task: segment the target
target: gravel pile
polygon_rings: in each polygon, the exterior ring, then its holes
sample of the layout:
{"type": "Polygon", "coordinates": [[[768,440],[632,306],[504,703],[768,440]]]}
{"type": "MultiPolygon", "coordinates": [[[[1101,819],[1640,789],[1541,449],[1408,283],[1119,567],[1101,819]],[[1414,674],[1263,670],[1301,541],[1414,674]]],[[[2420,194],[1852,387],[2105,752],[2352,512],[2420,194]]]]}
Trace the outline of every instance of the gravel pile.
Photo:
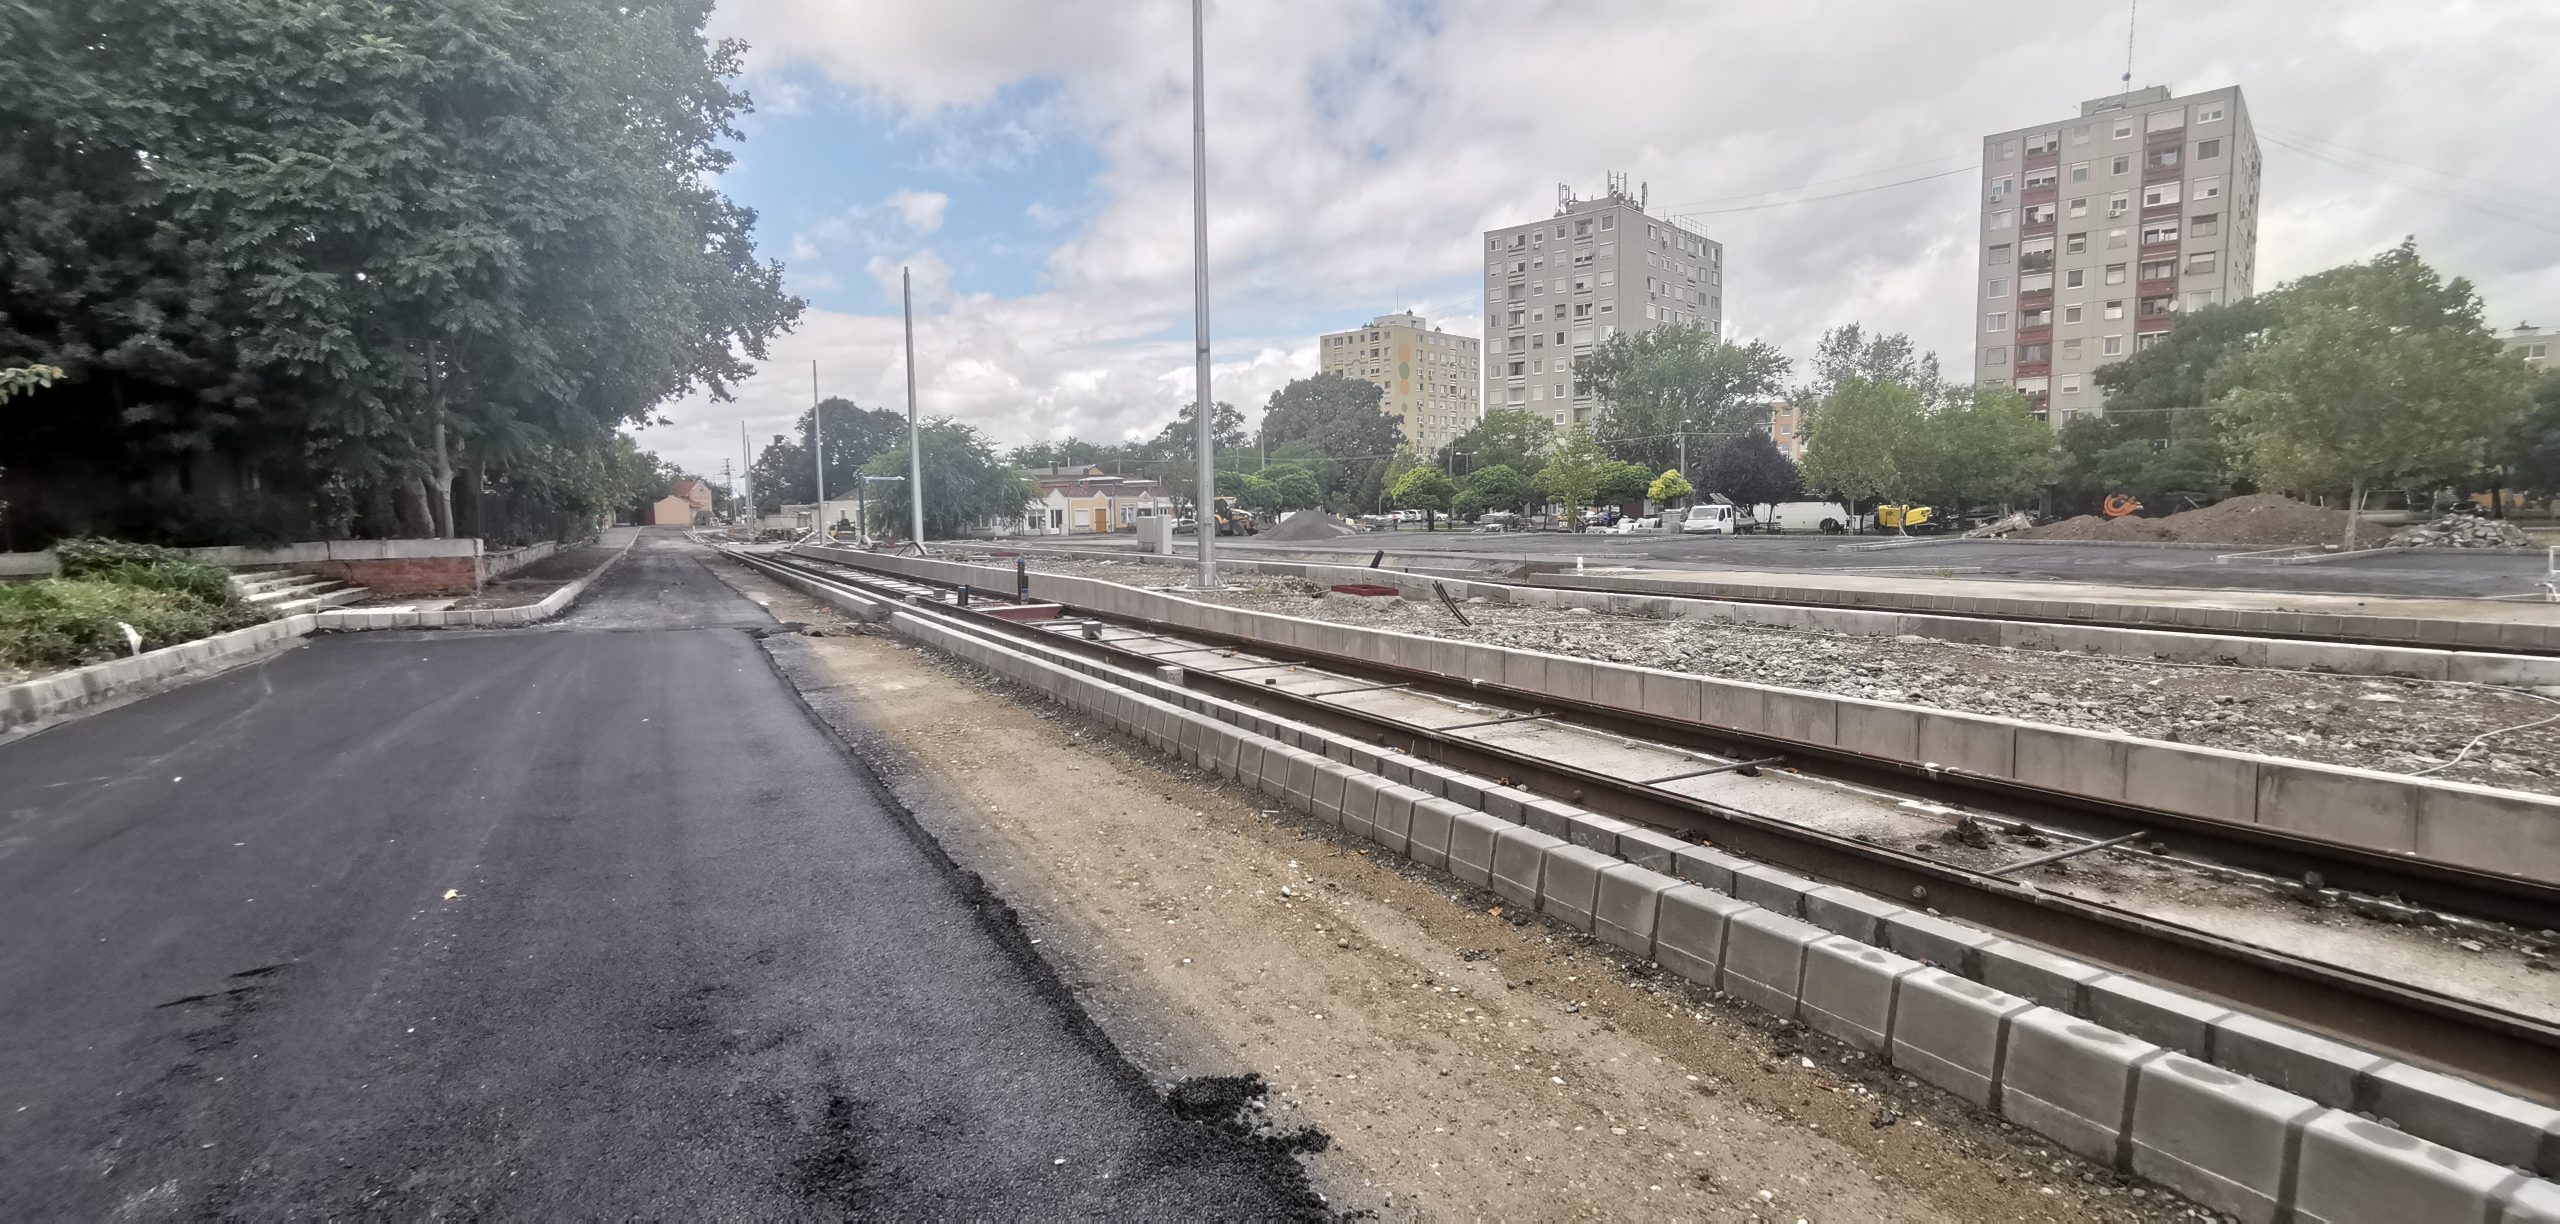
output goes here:
{"type": "MultiPolygon", "coordinates": [[[[2521,692],[2420,681],[2169,663],[1974,646],[1917,637],[1860,636],[1465,601],[1461,606],[1474,627],[1462,627],[1436,604],[1324,598],[1324,588],[1296,578],[1239,573],[1217,601],[1290,615],[1817,691],[2394,772],[2429,770],[2453,761],[2473,737],[2560,714],[2560,702],[2521,692]]],[[[2560,723],[2494,737],[2433,777],[2560,795],[2560,723]]],[[[1045,561],[1039,568],[1153,589],[1177,586],[1189,576],[1184,568],[1130,562],[1045,561]]]]}
{"type": "Polygon", "coordinates": [[[2385,542],[2386,546],[2396,548],[2458,548],[2529,547],[2532,541],[2524,531],[2503,520],[2457,514],[2445,517],[2432,523],[2408,527],[2390,536],[2385,542]]]}
{"type": "Polygon", "coordinates": [[[2157,518],[2130,516],[2114,519],[2085,515],[2017,533],[2018,538],[2103,541],[2164,541],[2276,547],[2319,545],[2340,542],[2348,519],[2345,511],[2317,507],[2278,495],[2256,494],[2231,498],[2200,509],[2157,518]]]}

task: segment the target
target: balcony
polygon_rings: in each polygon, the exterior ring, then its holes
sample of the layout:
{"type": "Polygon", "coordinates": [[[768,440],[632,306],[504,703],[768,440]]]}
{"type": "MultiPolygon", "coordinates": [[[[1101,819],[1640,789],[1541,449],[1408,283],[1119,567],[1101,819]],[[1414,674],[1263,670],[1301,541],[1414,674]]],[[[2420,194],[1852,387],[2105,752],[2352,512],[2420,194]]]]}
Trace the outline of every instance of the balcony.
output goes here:
{"type": "Polygon", "coordinates": [[[2047,273],[2053,271],[2054,261],[2054,253],[2049,250],[2021,255],[2017,263],[2018,271],[2023,274],[2047,273]]]}
{"type": "Polygon", "coordinates": [[[2020,362],[2015,365],[2013,374],[2015,378],[2050,377],[2050,361],[2040,362],[2020,362]]]}

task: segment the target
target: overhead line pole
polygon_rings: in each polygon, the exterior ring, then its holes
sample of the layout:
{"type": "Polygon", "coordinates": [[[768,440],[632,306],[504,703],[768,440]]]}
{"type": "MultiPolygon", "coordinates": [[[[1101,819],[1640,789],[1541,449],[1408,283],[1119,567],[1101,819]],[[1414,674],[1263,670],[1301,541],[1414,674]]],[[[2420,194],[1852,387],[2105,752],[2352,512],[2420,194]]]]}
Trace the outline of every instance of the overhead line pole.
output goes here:
{"type": "Polygon", "coordinates": [[[815,501],[812,518],[813,527],[821,539],[825,538],[823,464],[822,441],[822,415],[818,390],[817,360],[811,361],[813,405],[812,410],[812,455],[815,480],[815,501]]]}
{"type": "Polygon", "coordinates": [[[1214,434],[1215,412],[1211,396],[1210,343],[1205,158],[1204,31],[1203,0],[1193,0],[1194,201],[1196,354],[1197,482],[1194,520],[1198,546],[1197,585],[1205,590],[1219,586],[1215,554],[1214,434]]]}
{"type": "Polygon", "coordinates": [[[904,315],[906,379],[910,433],[910,466],[909,481],[911,493],[912,539],[919,554],[924,551],[925,531],[921,475],[921,447],[917,403],[915,362],[913,342],[911,276],[910,271],[902,266],[902,306],[904,315]]]}

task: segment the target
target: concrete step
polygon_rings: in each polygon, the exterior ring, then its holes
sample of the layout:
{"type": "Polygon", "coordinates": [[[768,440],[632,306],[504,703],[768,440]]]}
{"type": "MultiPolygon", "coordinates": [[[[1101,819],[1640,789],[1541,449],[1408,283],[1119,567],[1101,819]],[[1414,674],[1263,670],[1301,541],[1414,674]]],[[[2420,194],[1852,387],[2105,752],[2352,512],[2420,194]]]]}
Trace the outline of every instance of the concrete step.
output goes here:
{"type": "Polygon", "coordinates": [[[278,614],[285,615],[316,611],[360,602],[371,595],[370,588],[333,582],[325,584],[329,589],[314,593],[308,593],[271,605],[278,614]]]}
{"type": "Polygon", "coordinates": [[[246,594],[245,598],[254,603],[278,605],[305,598],[346,585],[338,580],[298,575],[293,582],[269,584],[246,594]]]}
{"type": "Polygon", "coordinates": [[[313,576],[293,571],[244,571],[231,574],[229,580],[233,589],[245,598],[253,598],[261,593],[314,581],[313,576]]]}

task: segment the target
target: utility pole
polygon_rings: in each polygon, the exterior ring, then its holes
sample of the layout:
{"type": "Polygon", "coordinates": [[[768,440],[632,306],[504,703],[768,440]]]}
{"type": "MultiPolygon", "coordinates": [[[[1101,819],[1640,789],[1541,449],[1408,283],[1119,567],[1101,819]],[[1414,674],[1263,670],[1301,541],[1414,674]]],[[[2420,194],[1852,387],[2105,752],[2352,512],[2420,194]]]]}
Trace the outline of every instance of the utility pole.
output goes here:
{"type": "Polygon", "coordinates": [[[742,450],[741,459],[746,466],[741,469],[740,485],[741,503],[744,507],[752,538],[752,534],[760,523],[760,518],[755,514],[752,484],[752,450],[745,421],[740,421],[742,450]]]}
{"type": "Polygon", "coordinates": [[[1195,533],[1198,543],[1198,587],[1211,590],[1219,586],[1215,555],[1216,517],[1214,511],[1214,407],[1211,397],[1209,303],[1207,260],[1204,73],[1205,65],[1203,0],[1193,0],[1194,197],[1196,365],[1196,407],[1198,434],[1197,491],[1195,497],[1195,533]]]}
{"type": "Polygon", "coordinates": [[[812,413],[811,446],[815,485],[815,501],[813,509],[812,522],[821,540],[826,539],[825,508],[822,438],[822,415],[818,393],[817,361],[811,361],[813,406],[812,413]]]}
{"type": "Polygon", "coordinates": [[[912,520],[912,539],[919,554],[924,553],[925,525],[922,491],[920,427],[918,422],[915,360],[913,343],[911,277],[909,270],[902,267],[902,306],[904,318],[906,379],[910,433],[910,483],[912,520]]]}

